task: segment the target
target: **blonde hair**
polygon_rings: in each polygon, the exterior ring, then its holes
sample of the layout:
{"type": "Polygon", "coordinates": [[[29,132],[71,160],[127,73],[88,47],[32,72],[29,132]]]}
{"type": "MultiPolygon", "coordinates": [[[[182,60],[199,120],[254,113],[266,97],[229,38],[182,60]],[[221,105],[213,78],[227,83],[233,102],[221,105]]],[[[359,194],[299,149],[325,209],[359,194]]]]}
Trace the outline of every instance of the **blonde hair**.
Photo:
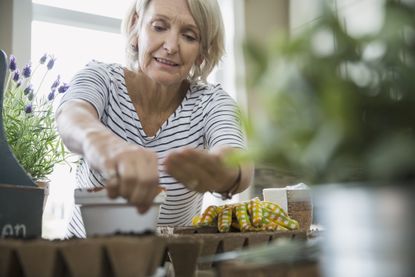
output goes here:
{"type": "MultiPolygon", "coordinates": [[[[204,61],[199,65],[195,64],[190,71],[188,78],[191,82],[206,82],[206,79],[213,69],[220,61],[224,53],[224,26],[219,6],[216,0],[187,0],[190,11],[200,31],[200,54],[204,61]]],[[[126,38],[126,58],[129,69],[134,70],[138,70],[138,52],[137,41],[145,12],[151,0],[136,0],[130,8],[126,16],[123,21],[122,30],[126,38]]]]}

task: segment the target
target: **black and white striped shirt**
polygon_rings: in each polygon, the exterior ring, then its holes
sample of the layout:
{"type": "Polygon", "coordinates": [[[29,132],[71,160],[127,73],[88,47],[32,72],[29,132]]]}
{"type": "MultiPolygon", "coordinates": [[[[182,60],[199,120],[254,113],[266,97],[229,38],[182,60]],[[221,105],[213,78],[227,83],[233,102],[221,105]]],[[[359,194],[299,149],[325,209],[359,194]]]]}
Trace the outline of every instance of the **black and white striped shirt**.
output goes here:
{"type": "MultiPolygon", "coordinates": [[[[183,185],[166,173],[163,167],[163,161],[170,150],[185,147],[208,149],[224,145],[239,148],[245,148],[245,139],[241,129],[239,118],[236,111],[236,103],[219,85],[203,84],[195,84],[191,85],[179,107],[163,124],[154,136],[150,137],[145,134],[134,106],[127,91],[123,67],[118,64],[108,64],[92,61],[74,77],[67,92],[62,99],[61,104],[72,99],[82,99],[93,105],[97,111],[101,122],[120,137],[127,141],[152,150],[158,155],[160,183],[166,190],[166,201],[161,206],[158,222],[159,225],[186,226],[191,224],[192,217],[200,213],[202,202],[203,194],[189,190],[183,185]]],[[[102,175],[91,169],[85,161],[81,160],[76,176],[77,187],[82,188],[104,187],[102,175]]],[[[70,229],[78,229],[71,231],[72,235],[79,236],[84,236],[81,218],[79,216],[79,210],[75,210],[76,215],[72,221],[70,229]]]]}

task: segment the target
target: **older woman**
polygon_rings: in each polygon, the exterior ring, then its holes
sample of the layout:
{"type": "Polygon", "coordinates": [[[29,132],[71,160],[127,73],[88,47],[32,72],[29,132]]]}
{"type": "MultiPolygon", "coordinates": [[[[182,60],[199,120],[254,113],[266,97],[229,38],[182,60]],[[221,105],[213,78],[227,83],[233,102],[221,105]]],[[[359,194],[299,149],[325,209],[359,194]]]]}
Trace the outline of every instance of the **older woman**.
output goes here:
{"type": "MultiPolygon", "coordinates": [[[[94,61],[89,64],[74,77],[69,90],[64,97],[56,115],[60,135],[68,148],[82,157],[77,173],[77,186],[83,188],[97,188],[106,187],[110,197],[122,196],[138,208],[139,212],[146,212],[162,186],[166,191],[167,199],[161,207],[158,223],[162,225],[189,225],[193,216],[200,212],[204,191],[217,192],[226,198],[247,188],[252,178],[252,165],[231,166],[225,163],[225,154],[246,147],[236,111],[236,104],[220,85],[207,84],[206,78],[220,59],[224,50],[223,24],[217,0],[136,0],[124,22],[124,28],[127,38],[127,68],[117,64],[106,64],[94,61]]],[[[69,235],[81,237],[85,235],[78,208],[75,212],[69,228],[69,235]]]]}

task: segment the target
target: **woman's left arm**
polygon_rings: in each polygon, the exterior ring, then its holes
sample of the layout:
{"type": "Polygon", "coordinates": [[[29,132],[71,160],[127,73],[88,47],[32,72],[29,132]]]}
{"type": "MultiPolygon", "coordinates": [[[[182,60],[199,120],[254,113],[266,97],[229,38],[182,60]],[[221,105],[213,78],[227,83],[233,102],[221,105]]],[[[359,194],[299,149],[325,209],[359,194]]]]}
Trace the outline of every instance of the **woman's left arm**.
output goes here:
{"type": "Polygon", "coordinates": [[[165,164],[168,173],[190,189],[202,192],[209,191],[221,193],[225,197],[229,197],[233,194],[243,191],[251,185],[253,178],[254,167],[252,163],[240,161],[238,165],[227,163],[227,156],[233,152],[242,151],[246,148],[246,139],[241,125],[239,111],[237,104],[219,85],[206,101],[202,101],[205,105],[203,108],[205,149],[183,149],[172,152],[166,159],[165,164]]]}
{"type": "Polygon", "coordinates": [[[247,161],[241,161],[234,164],[229,164],[228,160],[229,155],[233,155],[236,152],[242,151],[244,150],[224,146],[226,147],[219,147],[210,151],[212,155],[216,155],[219,157],[220,163],[224,169],[224,171],[230,171],[226,174],[232,174],[235,176],[232,181],[222,185],[221,187],[216,188],[215,192],[221,193],[225,195],[229,193],[229,197],[234,194],[241,192],[247,189],[252,183],[254,175],[254,163],[247,161]],[[234,173],[236,170],[236,174],[234,173]]]}

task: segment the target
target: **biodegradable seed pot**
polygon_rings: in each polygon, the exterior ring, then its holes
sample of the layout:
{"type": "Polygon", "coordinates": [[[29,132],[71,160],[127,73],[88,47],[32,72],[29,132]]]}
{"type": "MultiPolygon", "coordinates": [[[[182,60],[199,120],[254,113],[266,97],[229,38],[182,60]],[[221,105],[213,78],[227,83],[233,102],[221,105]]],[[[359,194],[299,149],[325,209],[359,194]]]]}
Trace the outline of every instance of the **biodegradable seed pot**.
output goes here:
{"type": "Polygon", "coordinates": [[[264,201],[268,201],[276,203],[282,208],[287,211],[289,216],[294,219],[299,223],[301,230],[306,231],[310,231],[310,227],[313,221],[313,203],[311,195],[311,191],[309,187],[304,184],[300,184],[293,186],[289,186],[282,188],[267,188],[263,189],[263,195],[264,201]]]}
{"type": "Polygon", "coordinates": [[[155,231],[160,206],[164,201],[166,196],[164,191],[159,194],[154,200],[152,207],[145,214],[140,214],[135,206],[128,204],[126,200],[120,197],[113,199],[108,198],[106,190],[103,190],[91,192],[86,190],[75,190],[75,203],[80,205],[81,212],[85,227],[87,236],[101,235],[105,235],[117,233],[133,233],[137,234],[149,231],[155,231]]]}

